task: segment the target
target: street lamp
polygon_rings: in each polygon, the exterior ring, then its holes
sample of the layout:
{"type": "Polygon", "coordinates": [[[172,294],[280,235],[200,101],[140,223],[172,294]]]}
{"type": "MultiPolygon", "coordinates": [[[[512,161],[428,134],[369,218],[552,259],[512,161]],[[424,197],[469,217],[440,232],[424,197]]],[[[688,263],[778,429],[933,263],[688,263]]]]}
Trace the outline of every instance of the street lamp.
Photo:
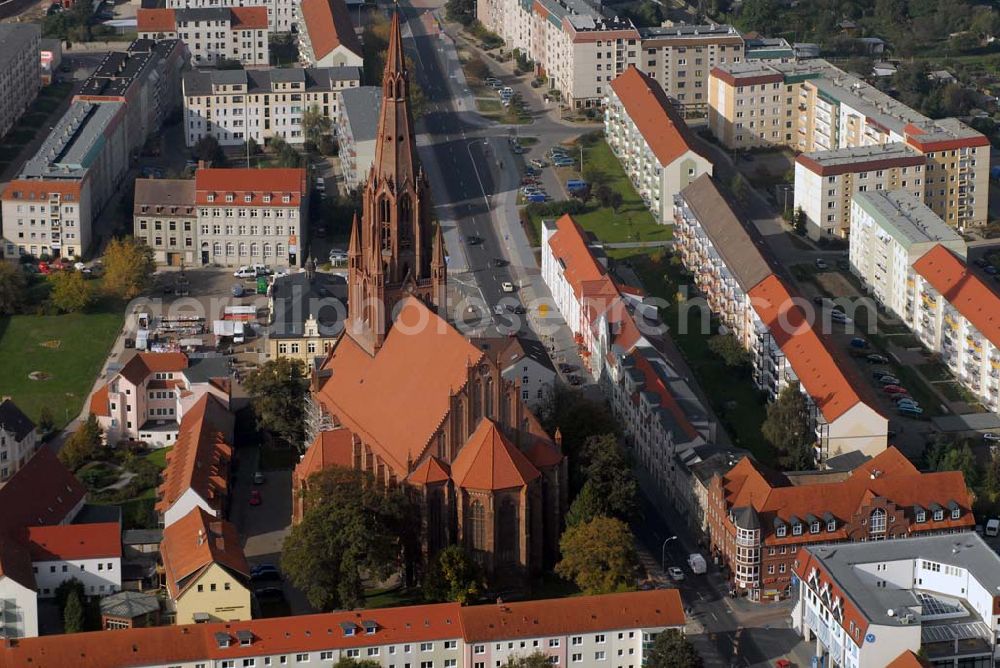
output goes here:
{"type": "Polygon", "coordinates": [[[666,572],[665,565],[665,559],[666,547],[669,542],[677,539],[678,537],[676,535],[667,538],[663,543],[661,553],[661,570],[666,572]]]}

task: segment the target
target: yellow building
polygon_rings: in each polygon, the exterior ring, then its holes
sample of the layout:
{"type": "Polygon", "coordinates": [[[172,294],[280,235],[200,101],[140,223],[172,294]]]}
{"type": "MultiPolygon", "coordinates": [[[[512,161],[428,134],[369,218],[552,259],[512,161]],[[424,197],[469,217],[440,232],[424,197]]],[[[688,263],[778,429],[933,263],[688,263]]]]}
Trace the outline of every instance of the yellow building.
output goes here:
{"type": "Polygon", "coordinates": [[[270,322],[268,330],[267,347],[268,359],[283,357],[302,360],[307,370],[311,369],[316,358],[325,356],[336,342],[343,328],[343,321],[346,314],[346,282],[343,276],[315,271],[315,262],[310,258],[304,271],[276,278],[269,291],[269,304],[270,322]]]}
{"type": "Polygon", "coordinates": [[[238,621],[251,619],[251,593],[248,587],[250,572],[235,525],[214,517],[196,506],[184,517],[164,529],[161,551],[166,588],[175,608],[175,624],[205,622],[238,621]]]}

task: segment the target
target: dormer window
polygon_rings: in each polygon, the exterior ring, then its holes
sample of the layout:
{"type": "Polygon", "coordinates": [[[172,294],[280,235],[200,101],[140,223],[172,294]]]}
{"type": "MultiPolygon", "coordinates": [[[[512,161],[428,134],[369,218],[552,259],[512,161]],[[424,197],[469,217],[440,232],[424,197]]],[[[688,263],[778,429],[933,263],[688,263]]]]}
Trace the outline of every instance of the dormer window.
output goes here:
{"type": "Polygon", "coordinates": [[[961,513],[961,509],[959,505],[954,501],[949,501],[948,506],[950,512],[950,516],[952,520],[956,520],[960,519],[961,513]]]}
{"type": "Polygon", "coordinates": [[[944,511],[941,509],[934,511],[933,518],[936,521],[942,521],[944,518],[944,511]]]}
{"type": "Polygon", "coordinates": [[[207,201],[211,203],[215,201],[215,195],[213,194],[208,194],[207,199],[207,201]]]}
{"type": "Polygon", "coordinates": [[[815,521],[810,524],[810,533],[815,534],[819,533],[820,529],[820,525],[819,521],[815,521]]]}
{"type": "Polygon", "coordinates": [[[291,196],[286,194],[287,195],[284,195],[282,199],[283,203],[290,203],[291,199],[291,196]]]}
{"type": "Polygon", "coordinates": [[[836,531],[837,526],[836,524],[836,520],[828,520],[827,523],[827,532],[832,532],[836,531]]]}
{"type": "Polygon", "coordinates": [[[342,622],[340,625],[343,631],[345,637],[351,637],[355,635],[355,630],[356,628],[354,624],[349,622],[342,622]]]}
{"type": "Polygon", "coordinates": [[[228,634],[219,632],[215,634],[215,638],[217,643],[218,648],[223,649],[228,648],[231,643],[231,638],[228,634]]]}
{"type": "Polygon", "coordinates": [[[786,537],[787,533],[787,527],[783,524],[779,524],[776,528],[776,537],[786,537]]]}
{"type": "Polygon", "coordinates": [[[270,203],[272,199],[270,194],[266,194],[264,195],[263,196],[263,202],[266,203],[270,203]]]}
{"type": "Polygon", "coordinates": [[[924,523],[926,520],[926,513],[923,509],[919,509],[916,513],[915,521],[918,523],[924,523]]]}
{"type": "Polygon", "coordinates": [[[252,196],[251,194],[247,194],[244,196],[244,200],[247,204],[248,203],[252,202],[252,196]]]}
{"type": "Polygon", "coordinates": [[[239,643],[241,647],[246,647],[251,645],[253,636],[251,632],[247,630],[241,630],[236,633],[239,643]]]}
{"type": "Polygon", "coordinates": [[[802,534],[803,527],[801,523],[795,523],[792,527],[792,531],[794,536],[797,536],[802,534]]]}
{"type": "Polygon", "coordinates": [[[364,628],[367,635],[373,635],[376,633],[377,625],[375,621],[371,620],[365,620],[363,623],[364,628]]]}
{"type": "Polygon", "coordinates": [[[227,194],[226,197],[226,202],[233,202],[234,200],[234,195],[232,194],[227,194]]]}

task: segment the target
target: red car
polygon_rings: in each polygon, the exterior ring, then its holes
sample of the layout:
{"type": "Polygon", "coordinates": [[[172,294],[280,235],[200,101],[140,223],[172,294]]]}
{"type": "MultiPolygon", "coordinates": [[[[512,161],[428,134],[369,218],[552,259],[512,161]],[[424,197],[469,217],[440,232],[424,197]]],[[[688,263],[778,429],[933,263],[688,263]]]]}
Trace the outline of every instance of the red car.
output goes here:
{"type": "Polygon", "coordinates": [[[908,394],[907,390],[901,386],[895,385],[888,385],[883,388],[883,392],[887,394],[893,395],[904,394],[908,394]]]}
{"type": "Polygon", "coordinates": [[[251,490],[249,501],[250,506],[257,506],[262,504],[262,498],[260,492],[257,490],[251,490]]]}

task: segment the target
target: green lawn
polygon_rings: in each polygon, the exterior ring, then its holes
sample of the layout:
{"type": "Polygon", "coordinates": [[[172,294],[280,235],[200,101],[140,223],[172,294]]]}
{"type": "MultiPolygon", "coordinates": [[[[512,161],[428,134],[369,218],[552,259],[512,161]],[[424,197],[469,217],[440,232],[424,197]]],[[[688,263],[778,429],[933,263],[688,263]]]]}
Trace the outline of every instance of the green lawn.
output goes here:
{"type": "Polygon", "coordinates": [[[502,110],[502,105],[499,100],[486,98],[476,98],[476,102],[478,109],[481,113],[499,114],[502,110]]]}
{"type": "Polygon", "coordinates": [[[924,364],[918,365],[917,368],[921,375],[929,381],[946,381],[952,379],[952,374],[945,364],[938,362],[932,362],[924,364]]]}
{"type": "Polygon", "coordinates": [[[12,396],[21,409],[36,421],[43,406],[49,407],[57,427],[61,427],[77,416],[106,358],[112,344],[122,327],[123,319],[120,305],[114,304],[92,313],[51,316],[21,315],[0,318],[0,358],[3,369],[0,394],[12,396]],[[32,380],[28,375],[36,371],[47,374],[46,380],[32,380]]]}
{"type": "Polygon", "coordinates": [[[166,458],[168,453],[172,448],[172,446],[151,450],[146,457],[147,460],[155,464],[158,468],[162,470],[166,468],[166,458]]]}

